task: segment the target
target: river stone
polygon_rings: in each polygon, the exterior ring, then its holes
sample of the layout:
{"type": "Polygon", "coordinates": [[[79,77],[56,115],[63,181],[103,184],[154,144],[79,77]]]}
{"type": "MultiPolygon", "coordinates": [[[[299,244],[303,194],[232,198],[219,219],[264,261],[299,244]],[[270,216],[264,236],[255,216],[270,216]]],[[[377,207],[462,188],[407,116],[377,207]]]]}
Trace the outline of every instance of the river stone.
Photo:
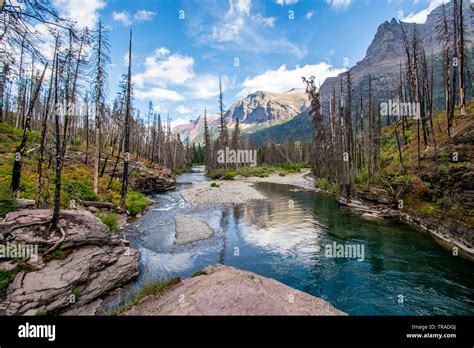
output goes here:
{"type": "Polygon", "coordinates": [[[129,310],[123,314],[127,315],[344,315],[347,314],[337,309],[325,300],[289,287],[275,280],[246,271],[223,265],[208,266],[204,271],[204,275],[184,279],[179,284],[159,295],[146,297],[129,310]]]}
{"type": "Polygon", "coordinates": [[[200,240],[203,240],[212,237],[214,231],[209,225],[198,219],[194,218],[178,213],[174,217],[176,227],[175,242],[173,242],[177,245],[181,245],[200,240]]]}
{"type": "Polygon", "coordinates": [[[383,217],[382,217],[375,213],[363,213],[362,216],[362,218],[369,220],[375,220],[375,221],[379,220],[383,220],[383,217]]]}

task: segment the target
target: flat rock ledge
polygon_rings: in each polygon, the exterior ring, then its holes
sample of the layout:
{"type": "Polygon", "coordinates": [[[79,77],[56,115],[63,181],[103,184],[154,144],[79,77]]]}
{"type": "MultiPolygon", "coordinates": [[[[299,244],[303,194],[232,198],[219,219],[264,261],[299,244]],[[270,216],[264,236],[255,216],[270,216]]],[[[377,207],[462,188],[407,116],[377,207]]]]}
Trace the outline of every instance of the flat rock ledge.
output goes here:
{"type": "Polygon", "coordinates": [[[246,271],[223,265],[214,265],[206,268],[201,275],[182,280],[179,284],[159,295],[146,297],[132,308],[124,313],[124,315],[347,315],[324,300],[289,287],[277,281],[246,271]]]}
{"type": "MultiPolygon", "coordinates": [[[[138,274],[139,252],[126,246],[119,236],[109,230],[102,222],[89,212],[84,210],[62,211],[59,223],[67,235],[60,249],[62,256],[47,260],[42,256],[42,252],[58,241],[60,237],[58,233],[49,234],[45,226],[34,226],[19,228],[10,233],[12,226],[47,220],[51,217],[51,210],[22,210],[8,214],[0,224],[0,233],[3,237],[3,243],[39,245],[39,256],[28,260],[31,270],[18,272],[8,286],[3,298],[0,298],[0,314],[15,315],[59,314],[65,311],[83,306],[104,296],[134,279],[138,274]]],[[[0,263],[9,262],[0,258],[0,263]]]]}
{"type": "Polygon", "coordinates": [[[203,240],[212,237],[214,233],[213,229],[207,224],[200,220],[189,216],[177,213],[174,217],[176,227],[175,242],[173,242],[177,245],[181,245],[189,243],[196,241],[203,240]]]}

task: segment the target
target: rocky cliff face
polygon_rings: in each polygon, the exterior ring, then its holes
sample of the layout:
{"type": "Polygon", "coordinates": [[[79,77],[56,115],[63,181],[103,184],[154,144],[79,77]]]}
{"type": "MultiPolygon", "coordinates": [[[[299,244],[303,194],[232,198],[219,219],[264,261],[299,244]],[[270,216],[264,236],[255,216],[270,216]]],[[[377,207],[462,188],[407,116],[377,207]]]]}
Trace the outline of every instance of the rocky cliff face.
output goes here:
{"type": "Polygon", "coordinates": [[[240,123],[245,124],[255,124],[267,122],[288,120],[305,110],[309,106],[309,102],[305,93],[296,92],[281,94],[262,91],[258,91],[249,95],[245,98],[234,103],[225,114],[225,119],[227,123],[234,123],[238,118],[240,123]]]}
{"type": "MultiPolygon", "coordinates": [[[[350,69],[352,81],[354,103],[359,102],[362,93],[363,105],[367,105],[368,95],[368,76],[372,77],[372,87],[374,98],[381,102],[394,98],[397,78],[399,73],[400,63],[405,69],[406,53],[403,39],[402,26],[411,42],[415,29],[420,48],[424,48],[428,59],[433,52],[434,72],[434,105],[439,108],[444,107],[442,53],[444,42],[442,27],[443,23],[443,7],[439,6],[429,14],[426,23],[422,24],[400,23],[395,18],[380,25],[363,59],[350,69]]],[[[312,123],[307,112],[303,112],[284,125],[278,125],[261,130],[249,135],[250,139],[257,144],[269,137],[280,143],[285,133],[292,130],[296,139],[306,140],[310,138],[312,133],[312,123]],[[307,127],[302,127],[303,123],[307,127]]],[[[326,79],[320,89],[323,112],[327,116],[330,90],[335,87],[337,98],[339,96],[341,76],[345,85],[346,76],[341,75],[326,79]]],[[[469,2],[464,2],[464,16],[466,48],[472,51],[470,43],[474,43],[474,19],[473,12],[469,6],[469,2]]],[[[449,22],[453,17],[453,5],[451,1],[446,7],[446,15],[449,22]]],[[[467,60],[469,71],[473,70],[474,60],[471,53],[467,60]]],[[[471,86],[467,83],[466,87],[470,96],[471,86]]],[[[452,23],[449,24],[452,29],[452,23]]]]}
{"type": "MultiPolygon", "coordinates": [[[[354,100],[359,100],[361,92],[363,99],[367,100],[368,76],[372,76],[373,95],[381,101],[391,99],[395,95],[396,81],[401,63],[405,69],[406,56],[402,28],[406,32],[409,42],[412,42],[415,30],[419,47],[424,49],[428,60],[433,53],[435,84],[435,105],[443,106],[443,72],[441,54],[443,50],[444,41],[443,30],[443,9],[440,5],[428,15],[426,23],[422,24],[404,23],[394,19],[385,22],[379,26],[372,42],[368,48],[365,57],[353,67],[350,70],[354,92],[354,100]]],[[[469,42],[474,42],[474,18],[468,2],[464,2],[464,15],[466,50],[470,47],[469,42]]],[[[341,75],[337,77],[328,78],[321,87],[321,95],[323,103],[323,108],[327,109],[330,89],[335,85],[339,87],[341,75]]],[[[446,14],[450,28],[452,28],[453,8],[453,2],[446,4],[446,14]]],[[[466,63],[472,64],[472,59],[466,63]]],[[[336,95],[340,89],[336,88],[336,95]]]]}
{"type": "MultiPolygon", "coordinates": [[[[179,133],[182,139],[187,139],[192,142],[200,142],[203,140],[204,120],[204,114],[200,114],[195,120],[190,120],[189,123],[177,126],[174,130],[179,133]]],[[[212,114],[207,114],[207,121],[209,126],[214,125],[218,120],[220,116],[212,114]]]]}

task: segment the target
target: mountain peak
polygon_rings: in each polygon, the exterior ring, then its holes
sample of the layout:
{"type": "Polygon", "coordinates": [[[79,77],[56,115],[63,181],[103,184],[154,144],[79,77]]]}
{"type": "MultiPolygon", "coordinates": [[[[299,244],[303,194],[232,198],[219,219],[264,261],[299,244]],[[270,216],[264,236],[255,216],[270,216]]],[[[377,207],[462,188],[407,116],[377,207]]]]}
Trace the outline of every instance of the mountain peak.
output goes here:
{"type": "Polygon", "coordinates": [[[285,93],[281,93],[269,92],[260,90],[248,95],[247,97],[236,102],[232,105],[225,115],[226,122],[231,123],[237,119],[244,124],[256,124],[270,121],[282,121],[290,119],[295,116],[308,107],[309,103],[306,95],[300,93],[296,88],[293,88],[285,93]]]}

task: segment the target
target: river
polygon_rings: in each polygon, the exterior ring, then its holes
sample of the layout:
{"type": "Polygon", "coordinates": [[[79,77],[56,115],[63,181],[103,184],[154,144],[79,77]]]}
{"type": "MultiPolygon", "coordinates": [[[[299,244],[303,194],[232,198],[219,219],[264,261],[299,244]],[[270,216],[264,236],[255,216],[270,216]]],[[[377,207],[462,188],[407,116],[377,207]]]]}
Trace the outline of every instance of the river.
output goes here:
{"type": "Polygon", "coordinates": [[[385,221],[378,222],[363,220],[359,214],[338,205],[334,198],[323,194],[299,190],[294,187],[269,183],[258,183],[255,187],[270,199],[236,206],[191,205],[181,200],[180,191],[199,181],[206,180],[200,168],[195,168],[197,172],[181,174],[177,179],[179,184],[177,189],[156,195],[157,204],[152,206],[145,215],[130,225],[124,235],[141,253],[140,275],[134,288],[139,288],[143,283],[177,277],[187,277],[211,264],[222,263],[275,279],[289,286],[327,300],[337,308],[351,315],[474,315],[474,276],[472,262],[452,255],[441,247],[429,236],[422,234],[403,224],[385,221]],[[202,219],[214,229],[215,235],[209,239],[182,246],[174,245],[174,214],[179,212],[202,219]],[[328,257],[328,247],[357,246],[363,257],[328,257]]]}

